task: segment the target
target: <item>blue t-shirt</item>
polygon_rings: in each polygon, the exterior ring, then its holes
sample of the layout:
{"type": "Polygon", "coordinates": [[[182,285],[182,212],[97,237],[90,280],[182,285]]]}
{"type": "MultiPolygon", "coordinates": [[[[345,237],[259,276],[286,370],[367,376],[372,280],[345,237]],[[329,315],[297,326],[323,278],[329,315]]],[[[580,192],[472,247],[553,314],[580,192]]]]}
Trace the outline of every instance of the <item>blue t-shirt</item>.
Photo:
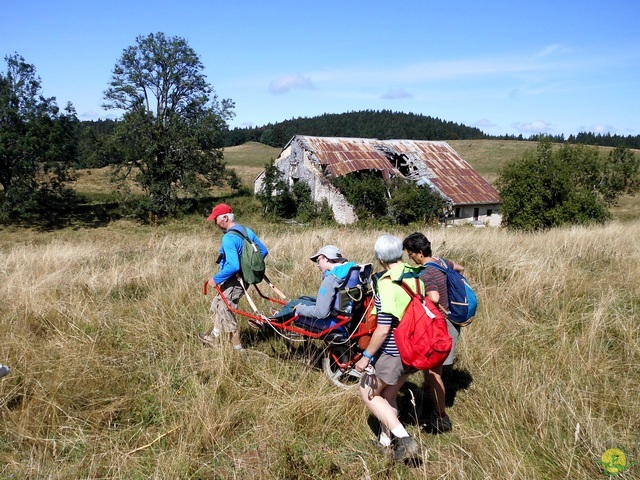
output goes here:
{"type": "Polygon", "coordinates": [[[239,224],[235,224],[227,230],[223,236],[219,253],[221,257],[220,270],[213,278],[216,284],[221,284],[239,272],[240,272],[240,258],[243,247],[243,238],[237,235],[228,232],[231,230],[236,230],[246,235],[249,240],[255,242],[262,254],[263,258],[267,256],[268,250],[258,238],[252,230],[239,224]]]}

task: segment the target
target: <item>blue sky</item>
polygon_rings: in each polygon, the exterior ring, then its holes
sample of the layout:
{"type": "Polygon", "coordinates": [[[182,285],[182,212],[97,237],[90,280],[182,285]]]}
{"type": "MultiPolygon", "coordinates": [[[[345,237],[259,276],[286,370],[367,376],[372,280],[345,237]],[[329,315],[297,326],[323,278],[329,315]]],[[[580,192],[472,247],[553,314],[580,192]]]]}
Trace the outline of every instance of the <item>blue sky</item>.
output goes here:
{"type": "MultiPolygon", "coordinates": [[[[373,0],[277,1],[210,0],[154,1],[0,0],[0,53],[4,56],[16,52],[36,67],[46,96],[55,96],[60,107],[72,101],[80,120],[114,117],[116,112],[102,110],[103,95],[114,67],[124,49],[135,44],[136,36],[159,32],[184,38],[200,57],[208,79],[220,99],[231,98],[237,107],[230,127],[263,125],[293,118],[365,110],[388,110],[418,113],[477,127],[489,135],[546,133],[570,135],[583,131],[624,135],[640,135],[640,2],[633,0],[607,2],[562,0],[530,2],[461,0],[454,2],[411,0],[395,2],[373,0]]],[[[3,60],[0,71],[7,71],[3,60]]]]}

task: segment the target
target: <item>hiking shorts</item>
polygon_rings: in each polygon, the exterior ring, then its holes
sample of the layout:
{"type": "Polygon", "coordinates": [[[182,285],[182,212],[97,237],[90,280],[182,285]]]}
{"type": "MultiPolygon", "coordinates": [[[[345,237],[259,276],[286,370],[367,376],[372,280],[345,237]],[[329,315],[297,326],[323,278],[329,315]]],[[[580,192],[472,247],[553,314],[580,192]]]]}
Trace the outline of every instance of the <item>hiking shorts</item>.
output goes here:
{"type": "Polygon", "coordinates": [[[460,327],[455,325],[447,319],[448,332],[451,337],[452,341],[452,347],[450,352],[448,356],[444,361],[443,365],[452,365],[454,360],[455,353],[455,349],[460,333],[460,327]]]}
{"type": "MultiPolygon", "coordinates": [[[[212,302],[210,309],[214,316],[214,325],[219,326],[221,332],[238,332],[238,324],[236,316],[228,309],[224,301],[220,295],[216,295],[212,302]]],[[[237,309],[239,300],[244,294],[244,289],[235,275],[220,285],[222,291],[231,306],[237,309]]]]}
{"type": "Polygon", "coordinates": [[[396,385],[399,381],[401,377],[417,371],[415,368],[405,366],[399,356],[396,357],[385,353],[382,353],[377,359],[374,364],[376,377],[387,385],[396,385]]]}

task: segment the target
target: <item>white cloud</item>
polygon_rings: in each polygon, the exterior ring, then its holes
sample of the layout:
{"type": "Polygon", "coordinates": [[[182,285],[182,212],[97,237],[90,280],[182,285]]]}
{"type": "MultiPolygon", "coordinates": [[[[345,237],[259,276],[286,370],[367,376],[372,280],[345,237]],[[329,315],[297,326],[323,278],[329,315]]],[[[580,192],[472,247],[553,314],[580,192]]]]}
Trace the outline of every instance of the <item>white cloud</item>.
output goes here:
{"type": "Polygon", "coordinates": [[[77,116],[81,119],[88,120],[95,120],[98,118],[99,114],[94,110],[89,110],[81,113],[77,116]]]}
{"type": "Polygon", "coordinates": [[[471,125],[478,128],[491,128],[496,126],[496,124],[485,118],[484,118],[480,120],[471,125]]]}
{"type": "Polygon", "coordinates": [[[391,89],[389,90],[380,97],[383,99],[406,99],[413,98],[413,95],[401,88],[399,89],[391,89]]]}
{"type": "Polygon", "coordinates": [[[514,123],[510,125],[521,133],[535,134],[540,133],[548,133],[551,129],[551,125],[547,122],[540,120],[527,123],[514,123]]]}
{"type": "Polygon", "coordinates": [[[559,45],[544,47],[541,52],[527,55],[519,54],[489,57],[485,56],[455,60],[431,61],[402,65],[391,68],[387,65],[376,67],[358,67],[339,69],[324,69],[308,73],[318,83],[335,82],[356,84],[376,82],[393,82],[411,85],[434,81],[451,80],[466,80],[482,78],[503,78],[507,76],[520,76],[525,74],[540,73],[571,72],[577,69],[592,68],[602,62],[597,57],[586,60],[574,57],[565,58],[569,50],[559,45]],[[551,53],[563,53],[562,59],[551,53]]]}
{"type": "Polygon", "coordinates": [[[289,75],[280,77],[270,83],[269,87],[269,91],[274,94],[280,94],[287,93],[295,89],[307,89],[312,90],[316,88],[310,78],[302,75],[289,75]]]}
{"type": "Polygon", "coordinates": [[[569,49],[565,48],[560,44],[552,44],[545,47],[539,52],[535,54],[533,58],[536,59],[544,58],[552,55],[557,52],[564,53],[569,52],[569,49]]]}
{"type": "Polygon", "coordinates": [[[605,124],[597,124],[592,126],[587,130],[589,131],[598,134],[604,134],[611,133],[611,134],[615,133],[615,129],[613,126],[605,124]]]}

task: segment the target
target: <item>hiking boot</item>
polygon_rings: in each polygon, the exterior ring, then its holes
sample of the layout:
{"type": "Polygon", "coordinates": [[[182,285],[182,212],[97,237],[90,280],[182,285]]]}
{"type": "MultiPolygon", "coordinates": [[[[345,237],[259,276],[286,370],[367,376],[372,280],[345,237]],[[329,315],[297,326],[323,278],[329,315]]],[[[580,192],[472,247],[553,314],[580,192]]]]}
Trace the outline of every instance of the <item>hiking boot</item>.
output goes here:
{"type": "Polygon", "coordinates": [[[370,443],[378,452],[384,455],[390,454],[392,452],[392,448],[391,445],[387,446],[382,444],[378,439],[374,439],[376,440],[371,440],[370,443]]]}
{"type": "Polygon", "coordinates": [[[209,334],[199,333],[198,336],[200,340],[203,344],[204,345],[208,347],[214,347],[218,346],[220,341],[219,338],[209,334]]]}
{"type": "Polygon", "coordinates": [[[414,438],[410,436],[406,437],[395,437],[392,443],[393,449],[393,460],[397,463],[415,459],[420,455],[420,448],[414,438]]]}
{"type": "Polygon", "coordinates": [[[445,433],[451,431],[452,427],[450,419],[446,413],[442,418],[435,409],[430,415],[427,423],[425,427],[432,433],[445,433]]]}
{"type": "Polygon", "coordinates": [[[264,324],[262,321],[254,319],[248,318],[248,325],[254,329],[257,330],[262,330],[263,326],[264,328],[264,324]]]}
{"type": "Polygon", "coordinates": [[[1,364],[0,365],[0,377],[4,377],[5,376],[10,372],[10,368],[8,366],[1,364]]]}

